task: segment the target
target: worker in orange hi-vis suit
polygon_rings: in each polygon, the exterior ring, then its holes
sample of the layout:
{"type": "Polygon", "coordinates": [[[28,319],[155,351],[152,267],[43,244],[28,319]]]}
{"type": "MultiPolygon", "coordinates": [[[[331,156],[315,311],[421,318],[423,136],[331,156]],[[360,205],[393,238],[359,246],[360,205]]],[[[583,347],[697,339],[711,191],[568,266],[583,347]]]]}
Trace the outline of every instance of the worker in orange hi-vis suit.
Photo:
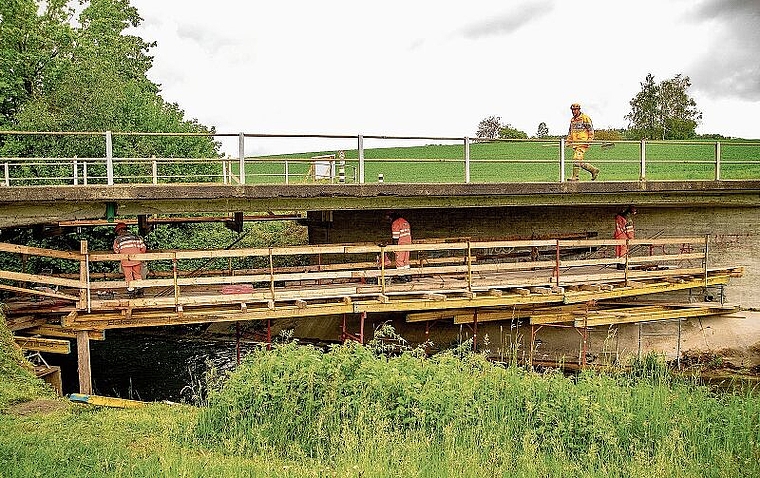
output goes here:
{"type": "MultiPolygon", "coordinates": [[[[397,213],[393,212],[388,214],[388,218],[391,222],[392,242],[394,244],[403,245],[412,243],[411,230],[409,222],[397,213]]],[[[395,256],[396,269],[406,270],[410,269],[410,264],[409,259],[410,255],[410,251],[396,251],[395,256]]],[[[398,279],[402,282],[407,282],[411,281],[411,277],[407,275],[401,275],[398,279]]]]}
{"type": "MultiPolygon", "coordinates": [[[[615,217],[615,224],[614,239],[634,239],[635,231],[633,217],[637,212],[636,207],[632,205],[625,210],[619,213],[615,217]]],[[[622,244],[615,247],[616,257],[625,257],[628,253],[628,248],[626,244],[622,244]]],[[[625,264],[617,264],[618,269],[625,269],[625,264]]]]}
{"type": "MultiPolygon", "coordinates": [[[[125,223],[119,222],[115,227],[116,237],[113,244],[113,249],[116,254],[134,254],[143,253],[147,250],[146,245],[141,237],[130,233],[125,223]]],[[[135,296],[140,295],[131,284],[132,280],[142,279],[142,265],[141,261],[130,259],[121,259],[121,265],[127,284],[127,291],[130,296],[135,296]]]]}
{"type": "Polygon", "coordinates": [[[568,147],[572,148],[574,152],[573,157],[573,172],[570,181],[579,181],[579,172],[581,168],[587,171],[591,174],[591,181],[596,180],[600,170],[589,163],[584,162],[585,153],[589,146],[588,141],[593,141],[594,137],[594,131],[592,122],[589,116],[581,112],[580,104],[574,102],[571,106],[572,117],[570,123],[568,135],[566,139],[568,147]]]}

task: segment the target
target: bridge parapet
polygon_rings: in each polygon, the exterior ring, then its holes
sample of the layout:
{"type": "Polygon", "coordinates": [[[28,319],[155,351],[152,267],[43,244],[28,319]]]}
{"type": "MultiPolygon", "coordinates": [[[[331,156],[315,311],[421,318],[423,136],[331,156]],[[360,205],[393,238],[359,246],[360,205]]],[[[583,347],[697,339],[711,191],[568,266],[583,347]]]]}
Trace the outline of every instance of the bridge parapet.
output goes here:
{"type": "MultiPolygon", "coordinates": [[[[370,183],[488,183],[565,182],[572,162],[566,159],[565,139],[533,139],[521,140],[457,137],[350,135],[292,135],[259,134],[68,132],[0,132],[3,136],[88,137],[103,140],[103,157],[0,157],[2,168],[2,185],[9,187],[32,185],[98,185],[214,182],[231,185],[260,184],[339,183],[343,182],[370,183]],[[200,136],[223,139],[236,137],[238,141],[238,156],[205,158],[137,157],[130,153],[139,147],[126,147],[146,137],[157,136],[182,139],[200,136]],[[310,153],[287,153],[263,156],[247,156],[245,152],[254,142],[257,148],[267,141],[288,140],[318,140],[323,150],[310,153]],[[347,176],[331,175],[320,180],[310,173],[315,166],[314,157],[324,156],[323,152],[340,157],[341,167],[355,173],[347,176]],[[114,145],[113,137],[120,137],[124,140],[114,145]]],[[[737,140],[715,141],[622,141],[591,141],[587,159],[602,169],[599,181],[704,180],[760,179],[760,142],[737,140]]]]}

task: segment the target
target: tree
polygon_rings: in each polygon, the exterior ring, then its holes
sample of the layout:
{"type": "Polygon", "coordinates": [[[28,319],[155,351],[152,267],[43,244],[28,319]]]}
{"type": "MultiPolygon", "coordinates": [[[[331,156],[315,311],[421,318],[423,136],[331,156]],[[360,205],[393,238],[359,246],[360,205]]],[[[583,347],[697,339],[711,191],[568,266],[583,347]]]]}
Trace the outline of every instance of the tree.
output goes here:
{"type": "Polygon", "coordinates": [[[499,130],[499,138],[506,139],[527,139],[528,137],[527,133],[524,132],[513,127],[509,124],[507,124],[502,126],[499,130]]]}
{"type": "MultiPolygon", "coordinates": [[[[159,87],[146,77],[153,62],[148,50],[156,45],[124,33],[127,28],[138,26],[142,20],[137,11],[127,0],[90,0],[80,14],[77,27],[72,27],[63,9],[46,20],[37,17],[36,6],[30,11],[31,0],[11,0],[26,7],[14,12],[19,34],[34,37],[35,33],[26,30],[45,22],[61,22],[60,28],[52,26],[41,33],[37,43],[50,46],[48,54],[34,61],[40,67],[24,77],[35,87],[20,90],[13,105],[8,107],[6,126],[28,131],[190,132],[197,133],[214,133],[195,120],[187,121],[178,105],[166,103],[159,94],[159,87]]],[[[113,152],[116,157],[219,157],[219,144],[208,136],[166,137],[114,136],[113,152]]],[[[102,157],[104,153],[103,137],[4,137],[4,144],[0,145],[0,152],[8,156],[102,157]]],[[[174,167],[207,179],[219,169],[219,163],[205,162],[193,166],[190,172],[187,165],[167,167],[159,174],[170,175],[174,167]]],[[[149,166],[125,164],[116,173],[120,175],[145,175],[149,166]]],[[[49,4],[65,4],[64,0],[57,0],[49,4]]],[[[44,173],[30,170],[29,175],[44,173]]],[[[92,169],[92,175],[99,175],[99,171],[92,169]]]]}
{"type": "Polygon", "coordinates": [[[501,117],[495,116],[490,116],[480,121],[476,134],[477,137],[482,138],[494,139],[498,137],[499,131],[502,127],[501,121],[501,117]]]}
{"type": "Polygon", "coordinates": [[[678,74],[673,78],[656,84],[654,77],[650,72],[641,84],[641,91],[630,101],[631,111],[625,117],[629,122],[629,136],[639,139],[686,139],[695,137],[695,129],[702,116],[701,112],[696,109],[696,102],[688,95],[688,89],[691,85],[689,78],[678,74]]]}
{"type": "Polygon", "coordinates": [[[545,122],[541,122],[538,126],[536,137],[539,138],[543,138],[547,137],[549,133],[548,128],[545,122]]]}

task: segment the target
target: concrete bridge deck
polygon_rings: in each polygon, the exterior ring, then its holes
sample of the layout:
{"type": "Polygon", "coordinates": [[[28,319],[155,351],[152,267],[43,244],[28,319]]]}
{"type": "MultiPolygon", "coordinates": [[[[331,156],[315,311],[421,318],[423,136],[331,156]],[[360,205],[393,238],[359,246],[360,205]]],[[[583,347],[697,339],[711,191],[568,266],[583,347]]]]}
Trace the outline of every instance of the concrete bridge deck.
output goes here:
{"type": "Polygon", "coordinates": [[[760,180],[733,180],[729,181],[661,181],[599,182],[451,184],[309,184],[287,185],[228,185],[209,183],[187,184],[133,185],[24,186],[8,188],[0,187],[0,229],[35,224],[52,224],[63,221],[100,219],[111,215],[126,216],[207,213],[225,214],[230,212],[361,210],[445,208],[554,206],[611,206],[632,204],[665,207],[716,206],[725,207],[760,207],[760,180]]]}

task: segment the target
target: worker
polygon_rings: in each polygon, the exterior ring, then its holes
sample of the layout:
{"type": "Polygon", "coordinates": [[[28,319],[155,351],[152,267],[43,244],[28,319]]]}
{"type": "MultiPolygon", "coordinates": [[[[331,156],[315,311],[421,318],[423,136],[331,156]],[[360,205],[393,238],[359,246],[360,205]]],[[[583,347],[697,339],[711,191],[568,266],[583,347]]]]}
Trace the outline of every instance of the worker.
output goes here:
{"type": "MultiPolygon", "coordinates": [[[[392,244],[404,245],[412,243],[411,228],[408,221],[395,212],[390,212],[387,216],[391,222],[392,244]]],[[[409,261],[410,251],[395,251],[395,263],[396,269],[402,270],[406,270],[410,269],[410,263],[409,261]]],[[[407,282],[411,281],[411,276],[404,274],[399,276],[399,282],[407,282]]]]}
{"type": "MultiPolygon", "coordinates": [[[[637,213],[636,207],[632,205],[615,216],[615,222],[614,239],[634,239],[635,232],[633,216],[637,213]]],[[[615,246],[616,256],[619,258],[628,256],[628,248],[627,244],[620,244],[615,246]]],[[[618,269],[624,269],[626,264],[620,263],[616,265],[618,269]]]]}
{"type": "MultiPolygon", "coordinates": [[[[146,244],[140,236],[129,233],[126,223],[120,222],[115,225],[116,238],[114,239],[113,248],[114,252],[118,254],[137,254],[146,252],[146,244]]],[[[121,267],[123,271],[127,285],[128,297],[136,297],[142,295],[142,290],[136,291],[132,285],[132,281],[142,278],[142,265],[141,261],[129,258],[121,260],[121,267]]]]}
{"type": "Polygon", "coordinates": [[[567,146],[573,149],[573,171],[569,181],[578,181],[581,168],[589,172],[593,181],[597,179],[600,170],[589,163],[584,162],[585,153],[589,146],[588,141],[593,141],[594,137],[594,131],[591,119],[589,116],[581,112],[581,107],[579,103],[572,103],[571,108],[572,116],[567,137],[567,146]]]}

